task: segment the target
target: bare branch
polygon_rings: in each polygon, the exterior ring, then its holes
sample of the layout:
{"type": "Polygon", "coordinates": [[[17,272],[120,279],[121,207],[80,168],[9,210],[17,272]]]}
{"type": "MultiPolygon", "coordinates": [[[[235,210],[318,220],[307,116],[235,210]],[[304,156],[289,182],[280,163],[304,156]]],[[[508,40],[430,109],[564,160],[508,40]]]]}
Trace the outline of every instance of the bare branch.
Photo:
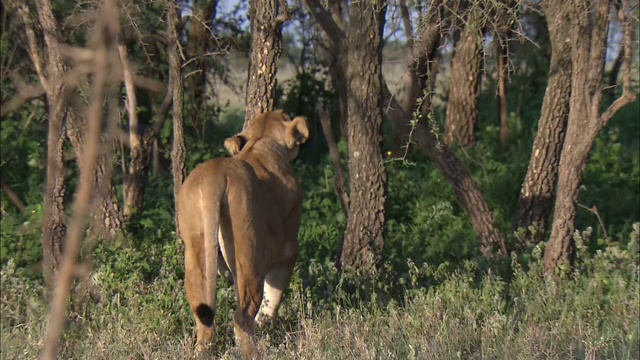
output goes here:
{"type": "MultiPolygon", "coordinates": [[[[105,96],[108,81],[110,63],[109,58],[109,43],[115,43],[117,38],[119,23],[118,10],[113,0],[106,0],[103,8],[102,23],[97,26],[99,36],[96,52],[94,85],[87,117],[90,121],[87,128],[87,146],[83,155],[81,170],[80,183],[77,190],[73,208],[73,216],[68,232],[61,267],[56,282],[56,286],[50,312],[49,325],[40,359],[52,360],[56,358],[66,316],[66,309],[69,299],[69,292],[77,257],[90,208],[94,184],[93,179],[96,166],[103,120],[103,114],[102,107],[105,96]]],[[[40,1],[40,11],[45,11],[52,16],[51,5],[48,1],[40,1]]],[[[58,41],[52,37],[51,41],[58,41]]]]}
{"type": "Polygon", "coordinates": [[[11,81],[17,93],[14,97],[4,102],[0,106],[0,119],[15,111],[26,102],[34,98],[37,98],[45,93],[44,89],[41,84],[27,85],[15,71],[8,74],[11,81]]]}
{"type": "Polygon", "coordinates": [[[140,136],[138,132],[138,127],[137,104],[134,85],[133,82],[133,76],[129,64],[127,54],[127,50],[125,45],[119,45],[118,48],[120,61],[123,73],[126,95],[126,106],[129,117],[129,140],[130,146],[136,147],[140,146],[140,136]]]}
{"type": "Polygon", "coordinates": [[[629,0],[623,0],[622,5],[618,13],[620,23],[623,27],[624,31],[624,41],[623,45],[624,50],[623,71],[622,70],[623,91],[622,95],[613,102],[600,117],[600,120],[604,126],[620,109],[636,100],[637,94],[631,90],[631,75],[632,53],[633,24],[634,20],[628,17],[630,8],[629,4],[629,0]]]}
{"type": "Polygon", "coordinates": [[[327,35],[330,41],[335,45],[339,45],[343,41],[344,37],[344,33],[338,26],[332,18],[330,13],[320,4],[319,0],[304,0],[306,6],[309,11],[314,18],[319,24],[327,35]]]}
{"type": "Polygon", "coordinates": [[[348,216],[349,204],[349,197],[345,188],[345,182],[344,173],[340,157],[332,131],[329,113],[325,111],[318,111],[320,123],[321,123],[323,132],[328,144],[331,159],[333,163],[336,173],[334,180],[336,188],[336,191],[340,200],[345,215],[348,216]]]}

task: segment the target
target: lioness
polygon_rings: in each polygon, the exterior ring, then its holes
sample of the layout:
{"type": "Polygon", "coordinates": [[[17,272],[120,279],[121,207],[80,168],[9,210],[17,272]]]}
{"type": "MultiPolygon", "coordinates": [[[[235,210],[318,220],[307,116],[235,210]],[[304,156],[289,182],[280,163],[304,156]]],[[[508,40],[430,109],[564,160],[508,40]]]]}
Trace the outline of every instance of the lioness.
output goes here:
{"type": "Polygon", "coordinates": [[[259,310],[258,322],[275,317],[284,291],[289,283],[298,253],[297,238],[301,217],[302,190],[290,163],[298,154],[299,146],[309,138],[309,132],[304,117],[290,118],[279,110],[257,115],[246,130],[224,141],[225,146],[233,158],[218,158],[202,163],[189,175],[179,191],[178,204],[178,223],[181,237],[185,245],[186,293],[197,324],[197,352],[212,343],[215,335],[214,320],[216,309],[216,277],[218,268],[225,269],[224,264],[217,263],[219,249],[232,275],[237,299],[237,307],[234,318],[234,329],[236,340],[245,357],[254,355],[256,350],[252,337],[254,333],[254,321],[259,310]]]}

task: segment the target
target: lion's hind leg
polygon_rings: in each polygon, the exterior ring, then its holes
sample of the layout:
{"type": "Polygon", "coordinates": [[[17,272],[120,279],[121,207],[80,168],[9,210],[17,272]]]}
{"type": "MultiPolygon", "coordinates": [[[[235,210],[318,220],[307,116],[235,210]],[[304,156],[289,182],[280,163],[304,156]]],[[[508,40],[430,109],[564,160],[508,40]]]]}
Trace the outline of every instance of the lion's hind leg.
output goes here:
{"type": "Polygon", "coordinates": [[[266,322],[271,322],[276,318],[283,296],[285,290],[288,286],[293,273],[294,263],[281,266],[274,269],[266,275],[264,286],[264,296],[259,313],[256,319],[256,325],[260,327],[264,326],[266,322]]]}

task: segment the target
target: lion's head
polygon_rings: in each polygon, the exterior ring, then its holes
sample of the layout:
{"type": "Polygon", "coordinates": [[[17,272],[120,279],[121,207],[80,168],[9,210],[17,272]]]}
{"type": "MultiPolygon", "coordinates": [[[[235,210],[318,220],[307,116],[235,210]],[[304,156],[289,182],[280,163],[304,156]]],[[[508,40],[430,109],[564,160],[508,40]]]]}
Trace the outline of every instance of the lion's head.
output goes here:
{"type": "Polygon", "coordinates": [[[289,160],[293,160],[297,155],[300,145],[307,141],[309,137],[309,131],[304,117],[299,116],[291,120],[289,116],[279,110],[264,113],[256,116],[245,130],[238,134],[225,140],[224,145],[230,155],[234,156],[244,149],[248,149],[256,142],[262,140],[269,140],[274,142],[287,151],[289,160]]]}

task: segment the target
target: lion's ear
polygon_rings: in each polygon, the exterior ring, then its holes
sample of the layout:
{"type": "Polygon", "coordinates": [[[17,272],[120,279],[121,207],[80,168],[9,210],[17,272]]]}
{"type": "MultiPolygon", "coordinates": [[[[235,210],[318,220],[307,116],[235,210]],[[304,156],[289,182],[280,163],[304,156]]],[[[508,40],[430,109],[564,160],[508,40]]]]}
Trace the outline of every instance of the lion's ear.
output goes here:
{"type": "Polygon", "coordinates": [[[246,144],[248,140],[245,134],[241,133],[226,139],[224,142],[224,145],[229,155],[234,156],[242,150],[246,144]]]}
{"type": "Polygon", "coordinates": [[[294,146],[299,145],[306,142],[309,137],[309,131],[304,117],[299,116],[294,118],[291,122],[286,123],[285,139],[289,148],[293,148],[294,146]]]}

